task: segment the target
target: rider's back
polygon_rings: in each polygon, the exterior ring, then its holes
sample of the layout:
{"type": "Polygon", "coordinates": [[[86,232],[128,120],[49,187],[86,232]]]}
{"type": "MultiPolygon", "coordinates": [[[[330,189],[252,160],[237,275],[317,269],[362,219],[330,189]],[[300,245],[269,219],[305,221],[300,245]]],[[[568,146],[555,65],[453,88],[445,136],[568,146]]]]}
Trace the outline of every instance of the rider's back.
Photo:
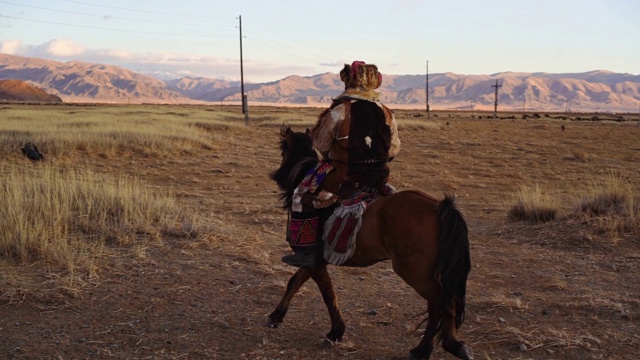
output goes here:
{"type": "Polygon", "coordinates": [[[378,188],[385,184],[389,175],[389,168],[387,164],[389,157],[389,151],[391,143],[391,129],[387,122],[387,117],[381,103],[361,100],[351,103],[351,118],[348,153],[349,160],[348,179],[359,187],[366,186],[378,188]]]}

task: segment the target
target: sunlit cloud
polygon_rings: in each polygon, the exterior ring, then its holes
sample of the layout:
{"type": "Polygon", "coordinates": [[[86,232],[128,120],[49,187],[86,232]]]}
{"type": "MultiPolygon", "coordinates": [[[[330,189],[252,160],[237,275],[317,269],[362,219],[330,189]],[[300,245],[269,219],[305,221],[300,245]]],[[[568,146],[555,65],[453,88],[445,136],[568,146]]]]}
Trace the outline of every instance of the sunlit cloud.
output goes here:
{"type": "Polygon", "coordinates": [[[350,63],[349,61],[345,61],[337,60],[339,61],[331,62],[327,62],[319,63],[318,65],[323,67],[340,68],[344,66],[344,64],[346,64],[350,63]]]}
{"type": "Polygon", "coordinates": [[[129,60],[135,57],[131,52],[125,50],[113,49],[107,49],[103,50],[99,50],[91,51],[91,57],[98,59],[103,59],[124,60],[129,60]]]}
{"type": "Polygon", "coordinates": [[[0,42],[0,53],[12,55],[23,55],[27,50],[21,40],[4,40],[0,42]]]}
{"type": "Polygon", "coordinates": [[[33,50],[34,54],[43,55],[47,55],[56,58],[62,58],[77,57],[82,55],[85,51],[85,47],[80,44],[68,39],[54,39],[40,45],[34,47],[33,50]]]}

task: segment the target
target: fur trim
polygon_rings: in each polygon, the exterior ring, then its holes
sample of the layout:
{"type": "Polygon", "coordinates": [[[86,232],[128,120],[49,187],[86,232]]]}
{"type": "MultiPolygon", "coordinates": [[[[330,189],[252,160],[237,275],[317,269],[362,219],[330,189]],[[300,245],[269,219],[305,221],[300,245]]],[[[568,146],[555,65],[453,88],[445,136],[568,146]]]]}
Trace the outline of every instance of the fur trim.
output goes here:
{"type": "Polygon", "coordinates": [[[373,90],[369,90],[354,88],[348,88],[344,92],[334,99],[334,101],[347,100],[347,99],[360,100],[367,100],[373,102],[379,102],[379,93],[373,90]]]}
{"type": "MultiPolygon", "coordinates": [[[[356,250],[356,239],[362,224],[362,218],[367,206],[365,202],[361,202],[353,205],[347,206],[342,205],[338,207],[326,222],[325,222],[323,234],[324,248],[324,257],[327,262],[336,265],[340,265],[349,260],[356,250]],[[336,245],[337,239],[332,242],[328,238],[338,218],[344,218],[349,217],[356,218],[357,222],[352,232],[349,237],[348,242],[347,251],[343,253],[335,251],[329,244],[331,243],[336,245]]],[[[341,233],[346,222],[342,222],[342,227],[337,233],[341,233]]]]}

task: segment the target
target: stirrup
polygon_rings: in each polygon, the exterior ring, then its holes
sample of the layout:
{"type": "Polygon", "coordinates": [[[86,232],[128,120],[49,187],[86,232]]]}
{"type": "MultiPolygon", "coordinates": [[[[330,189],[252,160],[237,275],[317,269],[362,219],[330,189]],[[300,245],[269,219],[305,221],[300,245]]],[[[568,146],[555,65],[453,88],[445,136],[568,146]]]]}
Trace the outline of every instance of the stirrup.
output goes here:
{"type": "Polygon", "coordinates": [[[316,253],[314,249],[310,249],[306,250],[302,250],[298,251],[293,254],[289,254],[284,256],[281,260],[285,263],[292,266],[301,267],[314,267],[316,264],[316,253]]]}

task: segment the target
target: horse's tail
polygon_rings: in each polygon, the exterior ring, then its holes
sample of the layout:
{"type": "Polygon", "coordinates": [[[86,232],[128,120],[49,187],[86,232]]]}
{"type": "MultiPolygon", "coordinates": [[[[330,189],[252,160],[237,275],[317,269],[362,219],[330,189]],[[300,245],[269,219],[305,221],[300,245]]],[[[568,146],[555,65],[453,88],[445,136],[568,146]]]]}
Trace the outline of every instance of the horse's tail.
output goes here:
{"type": "Polygon", "coordinates": [[[442,285],[441,304],[443,310],[448,311],[452,298],[455,302],[455,321],[456,329],[460,327],[464,321],[465,311],[466,283],[471,267],[467,225],[462,215],[456,207],[454,195],[446,194],[444,199],[439,204],[437,210],[440,225],[439,244],[436,273],[442,285]]]}

